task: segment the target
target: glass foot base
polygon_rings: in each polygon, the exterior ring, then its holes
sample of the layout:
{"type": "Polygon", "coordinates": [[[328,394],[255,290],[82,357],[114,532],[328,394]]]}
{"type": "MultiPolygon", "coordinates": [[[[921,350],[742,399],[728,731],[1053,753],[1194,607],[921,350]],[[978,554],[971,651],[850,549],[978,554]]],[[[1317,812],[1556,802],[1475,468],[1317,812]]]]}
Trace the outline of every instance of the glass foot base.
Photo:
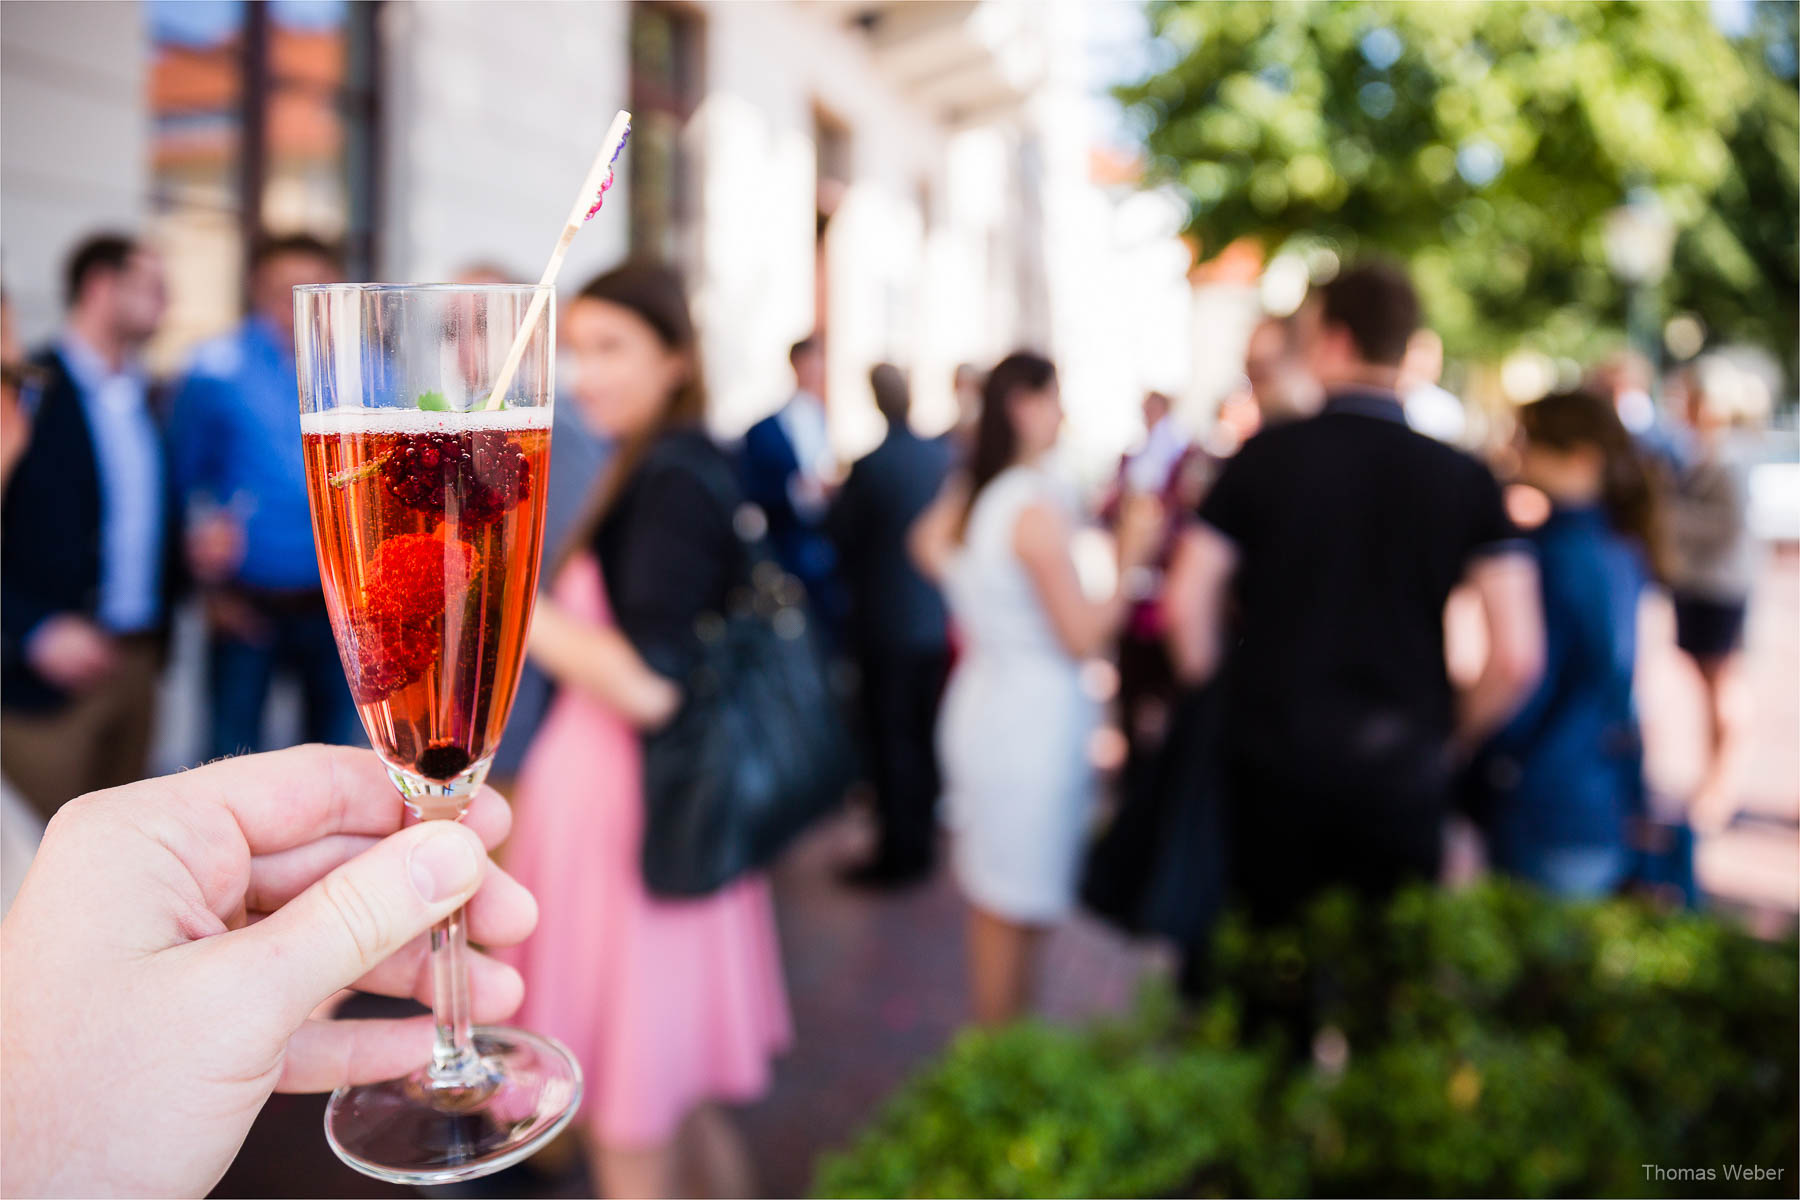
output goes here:
{"type": "Polygon", "coordinates": [[[510,1028],[482,1027],[474,1030],[474,1043],[488,1073],[487,1083],[477,1088],[435,1089],[426,1070],[381,1083],[338,1089],[331,1097],[325,1116],[325,1133],[333,1151],[350,1167],[372,1177],[399,1184],[428,1185],[465,1181],[507,1168],[539,1150],[568,1124],[579,1104],[583,1088],[580,1069],[568,1052],[553,1039],[510,1028]]]}

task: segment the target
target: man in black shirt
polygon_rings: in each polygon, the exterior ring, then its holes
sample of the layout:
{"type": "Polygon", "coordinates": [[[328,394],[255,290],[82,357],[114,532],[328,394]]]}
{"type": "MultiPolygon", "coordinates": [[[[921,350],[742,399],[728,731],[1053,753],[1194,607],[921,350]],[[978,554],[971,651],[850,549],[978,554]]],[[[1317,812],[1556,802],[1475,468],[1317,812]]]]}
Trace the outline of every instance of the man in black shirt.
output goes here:
{"type": "Polygon", "coordinates": [[[1542,638],[1535,563],[1507,517],[1497,484],[1482,463],[1408,429],[1394,386],[1407,341],[1418,325],[1418,301],[1405,275],[1390,267],[1367,264],[1325,285],[1300,317],[1304,351],[1328,396],[1322,413],[1254,437],[1225,467],[1180,546],[1167,583],[1171,646],[1180,674],[1197,684],[1224,666],[1232,880],[1259,922],[1285,919],[1323,888],[1344,883],[1378,897],[1404,881],[1436,876],[1455,760],[1507,717],[1536,679],[1542,638]],[[1454,693],[1445,666],[1443,614],[1450,591],[1466,583],[1480,595],[1490,650],[1483,676],[1460,697],[1454,693]]]}

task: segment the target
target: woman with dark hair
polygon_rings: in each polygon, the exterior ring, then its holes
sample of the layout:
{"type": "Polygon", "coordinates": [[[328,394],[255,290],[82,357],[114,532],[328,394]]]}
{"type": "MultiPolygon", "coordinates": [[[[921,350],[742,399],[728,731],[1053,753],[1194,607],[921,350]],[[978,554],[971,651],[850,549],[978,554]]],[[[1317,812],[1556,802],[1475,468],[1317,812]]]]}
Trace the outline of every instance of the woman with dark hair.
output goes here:
{"type": "Polygon", "coordinates": [[[751,1195],[747,1153],[714,1101],[749,1101],[767,1089],[770,1057],[792,1037],[771,901],[762,877],[741,878],[702,900],[667,901],[648,894],[639,865],[646,811],[641,736],[671,720],[682,703],[681,687],[699,651],[696,618],[722,609],[742,555],[728,508],[706,475],[732,479],[727,460],[702,429],[705,405],[696,340],[679,280],[661,267],[625,266],[591,281],[567,309],[563,342],[577,365],[572,387],[584,410],[617,445],[587,521],[562,558],[551,595],[538,600],[529,641],[530,656],[560,688],[522,766],[516,792],[519,820],[509,845],[508,866],[540,899],[539,928],[513,958],[525,976],[527,998],[518,1020],[561,1039],[580,1060],[587,1080],[581,1129],[597,1151],[601,1187],[607,1195],[650,1197],[700,1185],[701,1194],[751,1195]]]}
{"type": "Polygon", "coordinates": [[[1644,459],[1609,401],[1579,392],[1553,395],[1520,409],[1520,481],[1539,489],[1551,502],[1550,516],[1531,534],[1538,555],[1546,635],[1545,669],[1535,693],[1481,754],[1476,769],[1489,811],[1491,853],[1498,868],[1565,896],[1588,897],[1606,895],[1625,882],[1631,866],[1631,827],[1645,815],[1642,751],[1632,696],[1639,600],[1651,577],[1664,568],[1664,542],[1657,492],[1644,459]]]}
{"type": "MultiPolygon", "coordinates": [[[[999,362],[985,381],[976,439],[966,478],[950,486],[912,532],[912,551],[924,572],[940,580],[964,641],[939,718],[938,737],[957,876],[972,905],[969,944],[974,1016],[986,1025],[1007,1022],[1028,1008],[1036,948],[1043,932],[1066,913],[1074,897],[1078,862],[1095,792],[1087,751],[1099,715],[1080,678],[1081,662],[1108,649],[1129,613],[1130,598],[1122,586],[1100,602],[1083,594],[1071,552],[1073,508],[1045,465],[1063,422],[1054,365],[1036,354],[1016,353],[999,362]]],[[[1119,575],[1147,564],[1158,546],[1162,514],[1155,498],[1138,496],[1124,506],[1118,528],[1119,575]]]]}

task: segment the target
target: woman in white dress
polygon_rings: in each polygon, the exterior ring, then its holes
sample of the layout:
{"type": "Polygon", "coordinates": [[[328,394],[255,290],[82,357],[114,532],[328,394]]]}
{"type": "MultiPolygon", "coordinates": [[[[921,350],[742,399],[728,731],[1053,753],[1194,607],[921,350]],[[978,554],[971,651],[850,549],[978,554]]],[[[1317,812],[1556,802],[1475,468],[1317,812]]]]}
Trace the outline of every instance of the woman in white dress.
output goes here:
{"type": "MultiPolygon", "coordinates": [[[[1056,442],[1062,419],[1054,365],[1040,356],[1017,352],[1000,362],[987,377],[972,460],[912,532],[912,550],[923,571],[941,582],[961,638],[960,655],[939,717],[938,734],[956,875],[972,906],[968,935],[974,1015],[982,1024],[1006,1023],[1029,1007],[1037,943],[1074,902],[1077,869],[1094,798],[1094,780],[1087,749],[1099,718],[1099,707],[1081,686],[1080,664],[1110,647],[1129,611],[1129,598],[1122,586],[1105,600],[1090,599],[1081,588],[1071,553],[1074,519],[1066,494],[1042,464],[1056,442]]],[[[1162,515],[1154,497],[1136,497],[1124,507],[1119,528],[1120,577],[1148,563],[1158,545],[1162,515]]]]}

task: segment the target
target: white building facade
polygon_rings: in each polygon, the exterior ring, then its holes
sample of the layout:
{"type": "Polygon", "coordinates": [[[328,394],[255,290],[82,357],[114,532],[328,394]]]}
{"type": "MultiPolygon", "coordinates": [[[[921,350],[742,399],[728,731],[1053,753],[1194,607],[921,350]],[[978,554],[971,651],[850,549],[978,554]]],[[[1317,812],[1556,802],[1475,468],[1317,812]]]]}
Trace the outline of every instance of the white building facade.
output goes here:
{"type": "Polygon", "coordinates": [[[870,446],[881,431],[864,382],[871,363],[891,359],[912,371],[920,424],[941,429],[952,421],[951,369],[1027,345],[1059,357],[1073,432],[1095,459],[1133,437],[1137,395],[1186,378],[1182,347],[1144,344],[1148,331],[1185,329],[1183,264],[1138,244],[1146,238],[1089,179],[1080,76],[1083,0],[556,2],[533,0],[282,0],[238,6],[109,0],[79,4],[6,4],[0,21],[0,270],[27,339],[48,335],[58,318],[60,263],[79,236],[103,227],[147,231],[166,247],[174,307],[155,359],[172,369],[186,346],[237,319],[245,249],[258,229],[315,231],[345,241],[357,273],[386,280],[438,280],[478,262],[534,278],[613,110],[637,111],[633,148],[606,210],[576,241],[560,281],[566,297],[588,276],[637,252],[672,260],[684,270],[703,337],[716,431],[731,436],[778,403],[789,387],[786,346],[817,327],[827,332],[834,441],[846,456],[870,446]]]}

